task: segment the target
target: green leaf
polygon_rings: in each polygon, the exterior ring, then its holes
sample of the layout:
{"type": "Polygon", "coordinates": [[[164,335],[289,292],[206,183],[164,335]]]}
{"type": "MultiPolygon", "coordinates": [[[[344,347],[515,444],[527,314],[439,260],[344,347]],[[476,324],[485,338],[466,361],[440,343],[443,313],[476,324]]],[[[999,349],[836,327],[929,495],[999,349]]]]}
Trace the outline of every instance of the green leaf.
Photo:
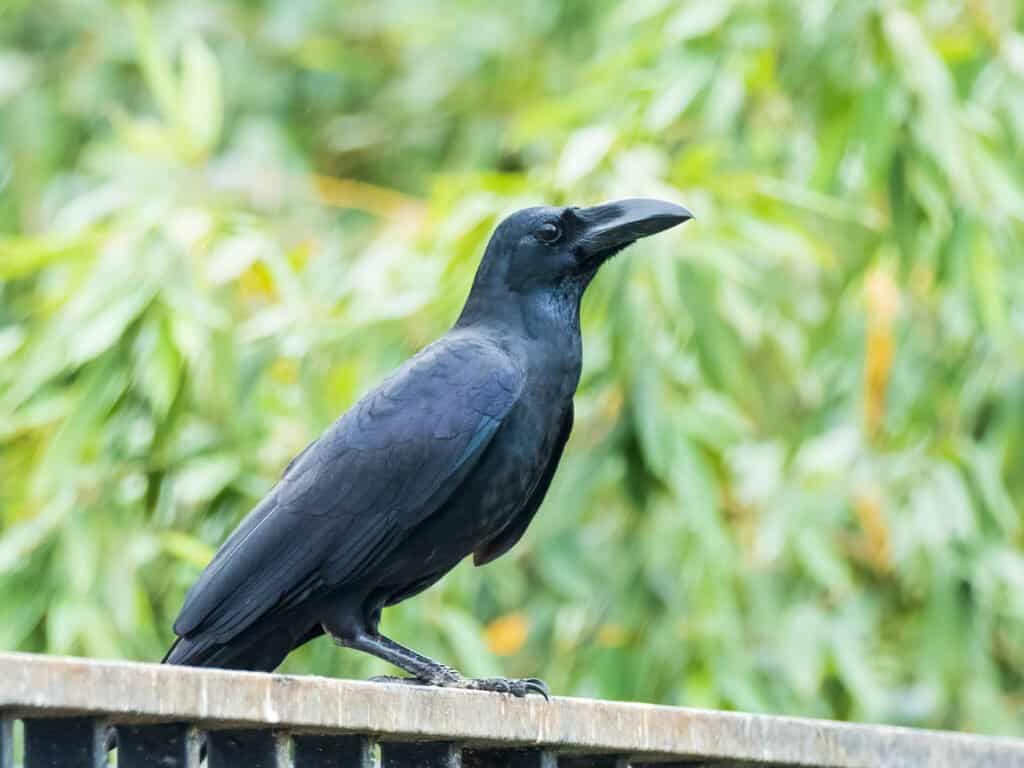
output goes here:
{"type": "Polygon", "coordinates": [[[459,665],[468,676],[481,677],[496,677],[501,675],[501,667],[488,649],[484,640],[484,629],[480,622],[461,610],[446,606],[439,615],[438,627],[455,650],[459,665]]]}
{"type": "Polygon", "coordinates": [[[160,546],[171,555],[192,565],[199,569],[205,568],[212,559],[214,554],[214,549],[200,540],[185,533],[174,531],[164,531],[160,536],[160,546]]]}
{"type": "Polygon", "coordinates": [[[183,361],[172,336],[168,323],[161,314],[147,321],[140,330],[133,349],[135,357],[135,375],[142,392],[150,402],[158,417],[166,416],[178,392],[183,372],[183,361]]]}
{"type": "Polygon", "coordinates": [[[991,240],[986,234],[982,233],[976,237],[971,262],[971,272],[977,308],[986,330],[997,337],[1003,338],[1007,331],[1007,323],[1006,310],[1002,294],[1003,279],[999,261],[993,249],[991,240]]]}
{"type": "Polygon", "coordinates": [[[134,3],[129,6],[129,14],[139,51],[140,63],[146,82],[155,101],[166,119],[173,122],[176,118],[178,111],[178,89],[169,59],[160,48],[160,44],[154,31],[150,15],[145,5],[138,3],[134,3]]]}
{"type": "Polygon", "coordinates": [[[185,505],[194,506],[211,500],[229,485],[239,475],[241,464],[237,457],[228,455],[208,455],[192,460],[176,472],[174,484],[176,498],[185,505]]]}
{"type": "Polygon", "coordinates": [[[200,38],[193,38],[186,43],[182,56],[182,71],[178,115],[189,146],[194,153],[202,156],[213,150],[219,140],[223,119],[223,103],[219,65],[214,55],[200,38]]]}
{"type": "Polygon", "coordinates": [[[46,267],[91,257],[98,241],[95,235],[69,236],[55,234],[32,237],[11,237],[0,239],[0,280],[9,280],[24,277],[46,267]]]}
{"type": "Polygon", "coordinates": [[[51,535],[59,528],[73,507],[74,495],[65,491],[29,517],[8,528],[0,533],[0,576],[25,567],[33,553],[48,540],[51,535]]]}
{"type": "Polygon", "coordinates": [[[555,172],[556,184],[567,188],[592,172],[608,153],[616,137],[614,129],[604,125],[595,125],[579,130],[570,137],[563,150],[555,172]]]}

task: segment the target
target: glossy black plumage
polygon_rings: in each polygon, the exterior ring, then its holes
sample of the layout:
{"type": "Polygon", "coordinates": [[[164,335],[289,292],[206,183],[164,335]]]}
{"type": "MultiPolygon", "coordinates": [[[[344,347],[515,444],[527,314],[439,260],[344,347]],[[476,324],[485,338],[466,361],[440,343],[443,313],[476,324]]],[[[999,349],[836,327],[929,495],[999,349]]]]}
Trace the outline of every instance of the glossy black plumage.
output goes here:
{"type": "Polygon", "coordinates": [[[491,239],[462,315],[451,331],[412,358],[340,418],[288,466],[279,482],[229,537],[189,593],[173,628],[178,637],[165,659],[167,663],[271,670],[295,647],[326,631],[339,643],[389,659],[424,683],[485,688],[519,694],[545,690],[538,681],[466,681],[453,671],[377,634],[381,610],[430,586],[468,554],[480,565],[501,556],[520,539],[543,500],[572,427],[572,400],[580,375],[579,305],[583,292],[602,262],[634,240],[691,218],[684,208],[656,201],[632,200],[586,209],[533,208],[518,212],[501,224],[491,239]]]}

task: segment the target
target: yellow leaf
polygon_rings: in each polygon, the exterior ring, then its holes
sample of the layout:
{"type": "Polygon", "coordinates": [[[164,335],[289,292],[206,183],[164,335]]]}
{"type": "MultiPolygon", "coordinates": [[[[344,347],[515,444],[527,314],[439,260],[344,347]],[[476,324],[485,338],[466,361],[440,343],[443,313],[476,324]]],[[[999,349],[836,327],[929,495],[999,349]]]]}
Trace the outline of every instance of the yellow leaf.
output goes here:
{"type": "Polygon", "coordinates": [[[270,369],[270,376],[277,382],[283,384],[293,384],[298,381],[299,369],[297,362],[293,359],[287,358],[278,358],[273,364],[270,369]]]}
{"type": "Polygon", "coordinates": [[[616,648],[621,647],[627,643],[628,639],[628,632],[624,627],[618,624],[605,624],[598,630],[597,639],[598,643],[601,647],[610,648],[616,648]]]}
{"type": "Polygon", "coordinates": [[[238,278],[238,287],[240,295],[245,299],[262,298],[274,295],[276,291],[273,278],[263,262],[256,262],[238,278]]]}
{"type": "Polygon", "coordinates": [[[854,498],[853,505],[865,537],[865,553],[868,561],[877,574],[886,574],[891,568],[891,553],[889,528],[882,504],[877,495],[873,493],[863,493],[854,498]]]}
{"type": "Polygon", "coordinates": [[[498,656],[510,656],[519,651],[525,643],[529,629],[529,621],[522,613],[510,613],[496,619],[489,624],[484,632],[489,649],[498,656]]]}
{"type": "Polygon", "coordinates": [[[868,434],[874,437],[880,433],[884,421],[886,395],[895,355],[895,343],[892,325],[900,303],[899,289],[890,273],[880,268],[873,271],[868,277],[865,284],[865,296],[867,307],[867,333],[863,389],[865,408],[865,420],[868,434]]]}

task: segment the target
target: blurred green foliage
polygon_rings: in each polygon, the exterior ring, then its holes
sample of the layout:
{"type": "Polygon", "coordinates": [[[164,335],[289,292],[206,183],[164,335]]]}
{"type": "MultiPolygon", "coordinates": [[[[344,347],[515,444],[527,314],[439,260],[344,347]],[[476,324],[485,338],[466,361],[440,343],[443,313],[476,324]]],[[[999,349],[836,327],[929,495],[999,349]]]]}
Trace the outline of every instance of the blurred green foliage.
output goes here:
{"type": "MultiPolygon", "coordinates": [[[[386,613],[385,630],[474,674],[540,675],[561,693],[1024,734],[1024,10],[1013,0],[636,2],[409,0],[345,3],[328,0],[168,0],[144,6],[91,0],[5,0],[0,26],[0,648],[155,660],[164,652],[183,593],[231,527],[273,483],[286,461],[386,372],[453,322],[488,234],[500,214],[529,203],[585,203],[626,195],[664,196],[688,203],[699,219],[679,232],[643,242],[604,270],[585,304],[585,367],[572,443],[546,505],[519,548],[489,568],[461,566],[438,587],[386,613]]],[[[288,660],[287,670],[359,677],[391,670],[320,639],[288,660]]]]}

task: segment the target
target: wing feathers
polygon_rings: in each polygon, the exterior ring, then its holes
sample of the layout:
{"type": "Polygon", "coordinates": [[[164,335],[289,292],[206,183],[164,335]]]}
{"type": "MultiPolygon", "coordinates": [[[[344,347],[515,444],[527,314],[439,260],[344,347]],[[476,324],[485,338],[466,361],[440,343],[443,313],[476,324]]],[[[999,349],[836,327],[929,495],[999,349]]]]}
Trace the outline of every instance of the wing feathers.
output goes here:
{"type": "Polygon", "coordinates": [[[263,615],[298,604],[319,591],[335,589],[365,574],[402,536],[435,511],[460,484],[488,444],[520,394],[523,374],[506,354],[490,343],[474,338],[445,338],[427,348],[352,408],[291,463],[280,481],[230,536],[190,592],[173,629],[181,637],[201,633],[219,641],[245,630],[263,615]]]}

